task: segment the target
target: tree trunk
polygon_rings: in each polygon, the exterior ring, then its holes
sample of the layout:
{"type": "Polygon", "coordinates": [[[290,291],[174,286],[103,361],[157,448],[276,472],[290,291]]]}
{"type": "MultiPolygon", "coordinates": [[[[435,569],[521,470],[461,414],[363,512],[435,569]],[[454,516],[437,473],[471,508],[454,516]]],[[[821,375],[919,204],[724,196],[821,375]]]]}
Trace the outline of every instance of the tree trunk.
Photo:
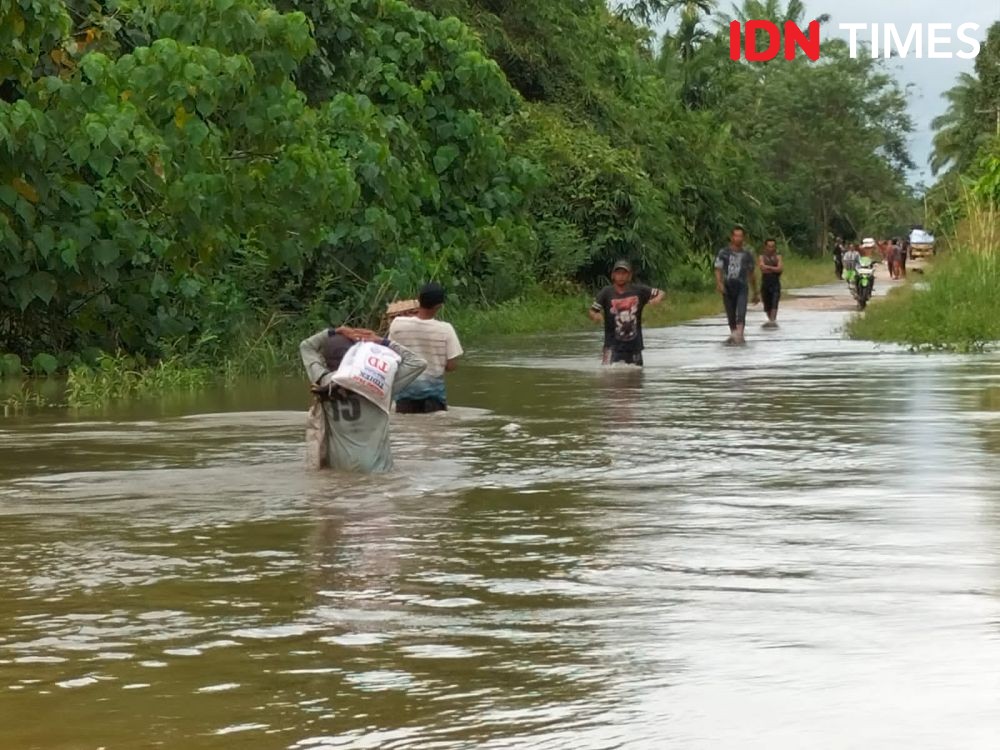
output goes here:
{"type": "Polygon", "coordinates": [[[825,201],[821,201],[819,207],[820,221],[818,243],[821,257],[827,255],[828,239],[828,232],[829,214],[828,207],[825,201]]]}

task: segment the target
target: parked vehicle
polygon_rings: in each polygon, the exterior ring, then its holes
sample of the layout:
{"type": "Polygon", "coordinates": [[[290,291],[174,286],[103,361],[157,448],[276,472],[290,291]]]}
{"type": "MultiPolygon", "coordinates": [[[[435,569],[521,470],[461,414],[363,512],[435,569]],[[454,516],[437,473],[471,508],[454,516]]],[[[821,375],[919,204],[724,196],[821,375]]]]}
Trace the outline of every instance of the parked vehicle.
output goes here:
{"type": "Polygon", "coordinates": [[[935,239],[934,235],[920,228],[916,228],[911,231],[909,238],[910,247],[909,254],[910,259],[933,256],[935,252],[935,239]]]}

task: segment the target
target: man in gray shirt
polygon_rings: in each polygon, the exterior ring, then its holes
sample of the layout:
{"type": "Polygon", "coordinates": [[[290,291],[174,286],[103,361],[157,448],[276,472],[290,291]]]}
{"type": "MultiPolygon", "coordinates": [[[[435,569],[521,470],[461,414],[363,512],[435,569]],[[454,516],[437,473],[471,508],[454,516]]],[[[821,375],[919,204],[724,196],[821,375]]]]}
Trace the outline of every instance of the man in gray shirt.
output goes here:
{"type": "Polygon", "coordinates": [[[348,350],[358,341],[374,341],[390,348],[401,357],[392,385],[393,398],[423,372],[427,365],[425,361],[405,347],[381,337],[369,330],[342,327],[322,331],[300,343],[300,354],[314,393],[321,399],[326,423],[326,462],[329,467],[340,470],[368,473],[382,473],[390,471],[393,466],[389,435],[390,415],[374,403],[355,393],[332,383],[332,377],[348,350]]]}
{"type": "Polygon", "coordinates": [[[715,272],[717,291],[722,295],[726,311],[731,334],[726,343],[740,345],[745,344],[744,332],[749,290],[753,291],[753,305],[758,302],[759,298],[755,268],[756,264],[752,251],[744,247],[745,231],[741,225],[735,225],[732,231],[730,245],[718,252],[715,263],[715,272]]]}

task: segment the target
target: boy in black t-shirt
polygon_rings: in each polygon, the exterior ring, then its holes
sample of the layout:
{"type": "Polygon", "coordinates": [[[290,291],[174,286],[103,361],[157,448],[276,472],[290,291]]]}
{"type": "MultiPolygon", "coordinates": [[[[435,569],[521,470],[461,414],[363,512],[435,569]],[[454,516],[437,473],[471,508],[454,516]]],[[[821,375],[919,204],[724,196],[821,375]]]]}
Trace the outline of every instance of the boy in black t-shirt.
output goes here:
{"type": "Polygon", "coordinates": [[[665,292],[642,284],[632,284],[632,267],[626,260],[620,260],[614,266],[612,273],[613,284],[602,289],[596,297],[588,313],[592,320],[604,323],[605,332],[604,339],[604,364],[619,362],[643,366],[642,354],[643,346],[641,318],[646,304],[659,304],[665,297],[665,292]]]}

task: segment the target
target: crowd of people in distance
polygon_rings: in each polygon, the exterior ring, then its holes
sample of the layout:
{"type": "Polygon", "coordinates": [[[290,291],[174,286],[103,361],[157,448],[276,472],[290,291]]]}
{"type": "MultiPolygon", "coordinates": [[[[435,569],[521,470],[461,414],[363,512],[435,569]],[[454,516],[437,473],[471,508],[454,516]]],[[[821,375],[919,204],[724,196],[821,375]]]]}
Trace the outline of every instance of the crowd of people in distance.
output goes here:
{"type": "Polygon", "coordinates": [[[877,250],[888,270],[892,279],[897,280],[906,277],[906,265],[910,252],[910,243],[908,239],[891,238],[887,240],[877,241],[872,238],[866,238],[860,243],[845,243],[842,237],[836,237],[833,254],[836,278],[848,280],[848,275],[854,268],[860,257],[870,257],[877,250]]]}

